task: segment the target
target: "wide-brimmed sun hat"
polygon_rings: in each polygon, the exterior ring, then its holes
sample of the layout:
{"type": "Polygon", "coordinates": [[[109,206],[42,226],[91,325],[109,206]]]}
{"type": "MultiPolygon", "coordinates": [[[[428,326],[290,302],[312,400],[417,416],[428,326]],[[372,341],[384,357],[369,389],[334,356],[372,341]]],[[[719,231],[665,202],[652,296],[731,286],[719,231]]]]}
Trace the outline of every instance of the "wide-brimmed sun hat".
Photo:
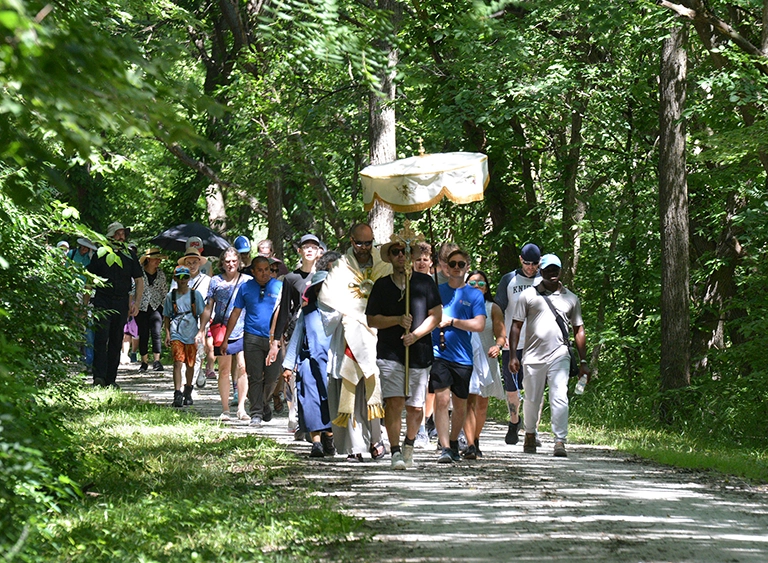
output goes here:
{"type": "Polygon", "coordinates": [[[163,254],[159,248],[155,247],[151,247],[146,250],[139,259],[140,264],[143,265],[148,259],[153,258],[159,259],[163,260],[168,258],[168,256],[163,254]]]}
{"type": "Polygon", "coordinates": [[[193,257],[201,259],[200,266],[204,265],[208,260],[207,258],[201,255],[199,250],[195,248],[188,248],[185,254],[178,260],[177,264],[181,266],[186,266],[186,258],[193,257]]]}

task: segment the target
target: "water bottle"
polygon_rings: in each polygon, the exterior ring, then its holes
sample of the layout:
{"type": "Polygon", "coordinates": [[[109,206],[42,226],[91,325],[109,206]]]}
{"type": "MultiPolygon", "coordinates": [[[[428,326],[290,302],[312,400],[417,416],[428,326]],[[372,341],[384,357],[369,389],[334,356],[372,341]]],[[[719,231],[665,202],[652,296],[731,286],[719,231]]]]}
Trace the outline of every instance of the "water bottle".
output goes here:
{"type": "Polygon", "coordinates": [[[588,378],[589,377],[585,374],[580,377],[580,378],[577,383],[575,389],[575,394],[580,395],[584,393],[586,385],[587,385],[588,378]]]}

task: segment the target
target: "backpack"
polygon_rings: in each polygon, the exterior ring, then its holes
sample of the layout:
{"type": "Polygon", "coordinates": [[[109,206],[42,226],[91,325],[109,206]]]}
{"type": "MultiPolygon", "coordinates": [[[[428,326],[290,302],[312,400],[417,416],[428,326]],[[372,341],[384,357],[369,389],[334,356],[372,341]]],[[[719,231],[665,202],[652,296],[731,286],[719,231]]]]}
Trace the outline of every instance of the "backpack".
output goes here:
{"type": "MultiPolygon", "coordinates": [[[[199,317],[196,311],[196,298],[195,294],[199,292],[192,288],[190,297],[191,311],[194,318],[197,321],[199,317]]],[[[173,289],[171,293],[172,295],[172,300],[173,314],[174,318],[178,315],[177,294],[177,290],[173,289]]]]}

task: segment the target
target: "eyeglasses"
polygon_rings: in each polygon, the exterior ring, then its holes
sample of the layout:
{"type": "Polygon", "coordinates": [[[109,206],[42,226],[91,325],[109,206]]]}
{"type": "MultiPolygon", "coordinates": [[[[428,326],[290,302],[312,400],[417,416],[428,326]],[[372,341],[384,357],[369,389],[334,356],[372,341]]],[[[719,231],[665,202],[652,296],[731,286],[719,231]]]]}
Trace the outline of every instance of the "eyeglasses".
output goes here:
{"type": "Polygon", "coordinates": [[[462,269],[466,267],[467,263],[464,261],[449,261],[447,265],[451,268],[457,268],[462,269]]]}
{"type": "Polygon", "coordinates": [[[466,283],[472,287],[478,287],[482,288],[486,286],[486,282],[485,281],[471,280],[466,283]]]}
{"type": "Polygon", "coordinates": [[[275,268],[270,268],[270,271],[273,273],[279,273],[279,267],[273,267],[275,268]]]}
{"type": "Polygon", "coordinates": [[[537,262],[522,260],[522,263],[527,266],[539,265],[537,264],[539,264],[538,260],[537,262]]]}
{"type": "Polygon", "coordinates": [[[353,244],[359,247],[371,247],[373,243],[373,240],[363,241],[358,241],[354,239],[352,239],[353,244]]]}
{"type": "Polygon", "coordinates": [[[403,248],[390,248],[389,251],[390,255],[395,256],[404,255],[405,253],[405,249],[403,248]]]}

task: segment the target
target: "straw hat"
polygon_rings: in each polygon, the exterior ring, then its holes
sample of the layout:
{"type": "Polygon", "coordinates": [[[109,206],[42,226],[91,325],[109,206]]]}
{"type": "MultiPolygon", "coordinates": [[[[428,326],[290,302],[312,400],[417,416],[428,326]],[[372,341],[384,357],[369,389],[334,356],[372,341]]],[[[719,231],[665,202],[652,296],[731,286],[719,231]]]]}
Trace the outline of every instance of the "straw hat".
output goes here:
{"type": "Polygon", "coordinates": [[[204,265],[208,260],[207,258],[201,255],[199,250],[195,248],[189,248],[184,255],[177,261],[178,265],[182,266],[186,266],[186,258],[191,257],[195,257],[201,259],[200,266],[204,265]]]}
{"type": "Polygon", "coordinates": [[[168,256],[163,254],[159,248],[154,247],[150,247],[145,251],[139,259],[140,264],[143,266],[146,261],[151,258],[155,258],[163,260],[168,258],[168,256]]]}

